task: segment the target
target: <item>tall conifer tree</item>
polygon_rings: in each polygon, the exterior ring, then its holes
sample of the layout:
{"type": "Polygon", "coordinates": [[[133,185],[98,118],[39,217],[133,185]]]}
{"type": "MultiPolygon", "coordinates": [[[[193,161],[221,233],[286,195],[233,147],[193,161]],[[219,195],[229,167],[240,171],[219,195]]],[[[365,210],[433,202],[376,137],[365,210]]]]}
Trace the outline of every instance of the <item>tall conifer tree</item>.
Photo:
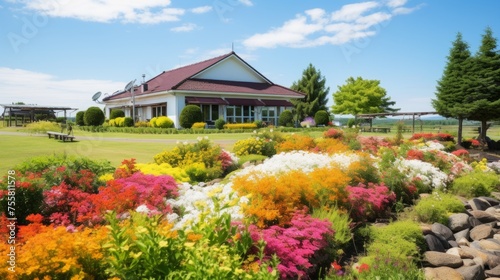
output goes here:
{"type": "Polygon", "coordinates": [[[472,62],[468,44],[462,40],[462,33],[458,33],[447,58],[448,60],[441,79],[438,82],[436,90],[436,99],[432,100],[432,104],[435,110],[441,115],[447,117],[457,118],[459,122],[458,133],[458,143],[461,143],[462,135],[462,126],[464,118],[467,118],[470,110],[467,104],[464,103],[464,99],[470,94],[470,82],[469,78],[472,62]]]}
{"type": "Polygon", "coordinates": [[[301,99],[291,100],[295,107],[297,122],[308,116],[314,117],[317,111],[322,110],[328,111],[327,107],[329,87],[325,87],[326,79],[322,76],[320,71],[315,68],[311,63],[303,72],[301,79],[300,79],[292,84],[291,89],[304,93],[305,97],[301,99]]]}
{"type": "Polygon", "coordinates": [[[493,36],[492,30],[488,27],[482,37],[482,44],[473,59],[472,76],[470,87],[472,89],[471,94],[466,97],[464,101],[470,108],[471,112],[468,119],[481,121],[481,131],[480,138],[485,145],[486,141],[486,133],[488,121],[500,118],[500,54],[497,48],[497,40],[493,36]]]}

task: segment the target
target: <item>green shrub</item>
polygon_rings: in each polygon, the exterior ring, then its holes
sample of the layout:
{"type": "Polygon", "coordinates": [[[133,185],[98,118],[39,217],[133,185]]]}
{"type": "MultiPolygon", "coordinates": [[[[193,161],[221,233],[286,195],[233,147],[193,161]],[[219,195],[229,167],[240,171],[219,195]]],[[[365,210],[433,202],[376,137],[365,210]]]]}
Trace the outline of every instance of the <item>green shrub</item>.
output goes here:
{"type": "Polygon", "coordinates": [[[293,115],[291,111],[289,110],[284,110],[280,115],[278,119],[278,123],[280,126],[293,127],[293,115]]]}
{"type": "Polygon", "coordinates": [[[130,117],[125,117],[124,120],[124,125],[122,126],[127,127],[132,127],[134,126],[134,122],[132,118],[130,117]]]}
{"type": "Polygon", "coordinates": [[[220,130],[224,129],[224,124],[225,126],[226,122],[224,119],[220,118],[216,120],[215,123],[215,127],[220,130]]]}
{"type": "Polygon", "coordinates": [[[84,118],[85,111],[79,111],[78,113],[77,111],[76,118],[76,124],[79,126],[83,126],[85,125],[84,118]]]}
{"type": "Polygon", "coordinates": [[[84,121],[85,125],[90,126],[99,126],[103,124],[105,119],[105,116],[102,110],[98,107],[93,106],[95,107],[90,107],[85,111],[84,116],[84,121]]]}
{"type": "Polygon", "coordinates": [[[194,123],[198,122],[202,122],[203,118],[201,110],[199,106],[193,105],[186,105],[181,112],[179,119],[181,127],[186,128],[191,128],[194,123]]]}
{"type": "Polygon", "coordinates": [[[498,175],[493,172],[474,171],[474,172],[465,175],[454,180],[451,187],[450,191],[455,194],[469,198],[473,197],[482,196],[490,196],[492,191],[493,191],[500,185],[500,181],[498,175]]]}
{"type": "Polygon", "coordinates": [[[156,127],[163,128],[173,128],[174,126],[174,122],[169,118],[165,116],[159,116],[161,117],[157,117],[155,121],[156,127]]]}
{"type": "Polygon", "coordinates": [[[431,195],[423,198],[418,201],[414,208],[416,214],[419,221],[426,223],[435,223],[448,224],[448,218],[450,213],[460,213],[465,211],[464,203],[454,196],[455,195],[439,192],[435,192],[431,195]]]}
{"type": "Polygon", "coordinates": [[[330,121],[328,112],[327,112],[324,110],[320,110],[315,113],[314,118],[316,125],[328,125],[329,121],[330,121]]]}
{"type": "Polygon", "coordinates": [[[322,208],[320,209],[314,209],[312,217],[320,219],[326,219],[332,223],[332,229],[335,231],[334,240],[336,247],[342,247],[349,243],[352,238],[350,224],[351,226],[352,221],[347,213],[345,213],[336,208],[330,209],[326,209],[322,208]]]}
{"type": "Polygon", "coordinates": [[[110,113],[110,117],[109,118],[110,120],[120,117],[125,117],[125,112],[123,110],[119,109],[112,109],[110,113]]]}
{"type": "Polygon", "coordinates": [[[390,223],[390,225],[379,227],[371,226],[370,231],[372,241],[368,244],[366,257],[361,258],[358,263],[367,265],[368,269],[366,272],[362,272],[363,277],[359,279],[376,279],[367,275],[378,275],[390,273],[392,276],[400,274],[404,275],[404,279],[424,279],[422,273],[419,273],[416,264],[419,258],[421,251],[425,250],[425,241],[420,227],[417,223],[407,220],[390,223]]]}

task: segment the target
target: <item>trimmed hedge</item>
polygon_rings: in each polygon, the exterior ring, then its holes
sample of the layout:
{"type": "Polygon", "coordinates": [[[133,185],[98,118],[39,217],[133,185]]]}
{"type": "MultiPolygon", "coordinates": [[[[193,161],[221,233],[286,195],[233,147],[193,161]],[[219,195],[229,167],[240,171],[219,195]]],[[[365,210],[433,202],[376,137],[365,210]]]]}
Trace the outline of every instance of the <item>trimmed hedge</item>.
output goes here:
{"type": "Polygon", "coordinates": [[[329,121],[329,113],[324,110],[320,110],[315,113],[314,118],[316,125],[328,125],[329,121]]]}
{"type": "Polygon", "coordinates": [[[94,107],[90,107],[85,111],[84,116],[84,122],[86,126],[99,126],[103,124],[105,120],[105,116],[104,113],[99,107],[93,106],[94,107]]]}
{"type": "Polygon", "coordinates": [[[79,126],[83,126],[85,125],[84,118],[85,111],[79,111],[78,113],[77,111],[76,118],[76,124],[79,126]]]}
{"type": "Polygon", "coordinates": [[[233,124],[225,124],[223,127],[226,129],[257,129],[258,127],[259,126],[255,123],[237,123],[233,124]]]}
{"type": "Polygon", "coordinates": [[[281,126],[289,127],[293,127],[293,115],[291,111],[289,110],[284,110],[280,115],[278,119],[278,124],[281,126]]]}
{"type": "Polygon", "coordinates": [[[201,129],[205,128],[206,124],[205,122],[197,122],[193,124],[191,128],[194,129],[201,129]]]}
{"type": "Polygon", "coordinates": [[[157,117],[155,121],[155,127],[162,128],[174,128],[174,122],[169,118],[165,116],[159,116],[161,117],[157,117]]]}
{"type": "Polygon", "coordinates": [[[110,113],[110,117],[109,118],[110,120],[120,117],[125,117],[125,112],[123,110],[119,109],[112,109],[110,113]]]}
{"type": "Polygon", "coordinates": [[[186,128],[191,128],[194,123],[198,122],[202,122],[203,118],[201,110],[201,108],[195,105],[186,105],[181,112],[179,119],[181,127],[186,128]]]}

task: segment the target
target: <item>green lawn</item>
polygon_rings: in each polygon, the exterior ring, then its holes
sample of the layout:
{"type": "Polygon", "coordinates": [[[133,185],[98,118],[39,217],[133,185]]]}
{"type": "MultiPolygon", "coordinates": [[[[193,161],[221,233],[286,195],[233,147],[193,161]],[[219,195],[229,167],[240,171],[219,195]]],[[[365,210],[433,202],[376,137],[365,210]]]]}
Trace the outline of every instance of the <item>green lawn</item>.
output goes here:
{"type": "MultiPolygon", "coordinates": [[[[15,165],[35,156],[56,154],[79,155],[101,160],[109,160],[113,166],[118,166],[123,159],[136,158],[138,162],[151,162],[154,155],[174,147],[177,141],[196,141],[196,138],[207,136],[213,141],[230,151],[236,141],[250,137],[251,133],[226,133],[202,135],[198,134],[146,134],[108,133],[94,133],[75,130],[76,142],[61,142],[54,139],[50,139],[44,135],[31,135],[27,133],[17,133],[13,135],[0,134],[0,177],[15,165]]],[[[488,130],[488,136],[494,140],[500,140],[500,126],[494,126],[488,130]]],[[[393,126],[390,133],[361,133],[361,135],[368,136],[394,137],[397,129],[393,126]]],[[[464,134],[465,138],[478,136],[473,127],[464,127],[464,134]]],[[[442,126],[440,131],[456,135],[456,126],[442,126]]],[[[0,132],[21,132],[26,130],[22,128],[9,127],[0,129],[0,132]]],[[[424,127],[423,132],[439,132],[435,127],[424,127]]],[[[312,137],[318,137],[322,135],[322,131],[308,132],[312,137]]],[[[411,138],[412,133],[403,133],[405,139],[411,138]]],[[[419,126],[416,131],[421,131],[419,126]]]]}
{"type": "MultiPolygon", "coordinates": [[[[191,135],[187,134],[167,135],[134,134],[116,133],[92,133],[79,131],[75,131],[76,142],[62,142],[54,139],[50,139],[44,135],[31,135],[27,133],[12,135],[4,135],[0,134],[0,143],[1,147],[0,158],[0,177],[15,165],[35,156],[57,154],[78,155],[85,156],[94,159],[105,160],[109,160],[113,166],[118,166],[123,159],[136,158],[138,162],[149,162],[153,161],[153,156],[165,150],[171,149],[175,146],[177,141],[196,141],[196,138],[205,135],[191,135]]],[[[230,150],[237,140],[250,137],[250,133],[243,133],[239,134],[213,134],[207,135],[210,139],[219,144],[224,148],[230,150]]],[[[0,130],[3,132],[9,132],[20,131],[20,128],[6,128],[0,130]]]]}

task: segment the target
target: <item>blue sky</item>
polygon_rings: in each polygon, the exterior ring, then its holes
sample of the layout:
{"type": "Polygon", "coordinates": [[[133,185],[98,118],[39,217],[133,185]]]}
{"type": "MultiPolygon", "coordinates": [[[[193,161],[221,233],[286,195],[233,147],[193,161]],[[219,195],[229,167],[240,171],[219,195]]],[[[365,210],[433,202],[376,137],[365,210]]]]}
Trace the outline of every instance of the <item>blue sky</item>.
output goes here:
{"type": "Polygon", "coordinates": [[[491,27],[496,38],[500,38],[500,1],[492,0],[475,1],[455,0],[385,0],[363,1],[342,0],[290,1],[226,0],[196,1],[140,0],[2,0],[0,4],[0,105],[20,101],[30,104],[68,106],[83,110],[96,104],[90,99],[95,92],[111,93],[122,89],[131,79],[141,80],[144,73],[147,80],[164,71],[230,52],[233,45],[236,53],[273,82],[287,87],[300,78],[303,70],[311,63],[321,72],[330,88],[329,105],[333,103],[332,94],[351,76],[379,80],[401,112],[432,111],[431,99],[435,97],[436,81],[441,77],[452,42],[458,31],[462,33],[472,52],[476,53],[486,26],[491,27]]]}

